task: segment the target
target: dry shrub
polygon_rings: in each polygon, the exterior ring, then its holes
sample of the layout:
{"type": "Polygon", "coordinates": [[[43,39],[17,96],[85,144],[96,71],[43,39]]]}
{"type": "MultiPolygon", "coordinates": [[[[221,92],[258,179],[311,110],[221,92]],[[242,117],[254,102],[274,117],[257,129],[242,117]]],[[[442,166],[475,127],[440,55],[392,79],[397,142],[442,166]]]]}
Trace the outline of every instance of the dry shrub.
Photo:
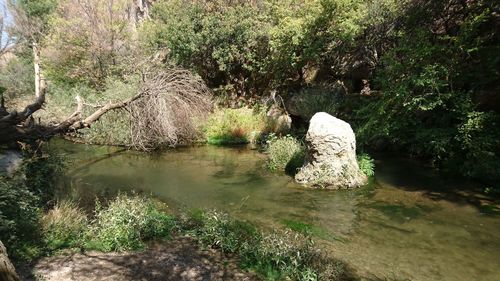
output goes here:
{"type": "Polygon", "coordinates": [[[132,146],[137,149],[144,150],[150,150],[166,145],[171,146],[188,143],[199,139],[201,130],[200,126],[207,117],[212,108],[212,92],[201,79],[192,75],[189,71],[180,69],[155,70],[147,75],[141,89],[143,93],[142,97],[131,104],[130,109],[132,117],[132,146]]]}

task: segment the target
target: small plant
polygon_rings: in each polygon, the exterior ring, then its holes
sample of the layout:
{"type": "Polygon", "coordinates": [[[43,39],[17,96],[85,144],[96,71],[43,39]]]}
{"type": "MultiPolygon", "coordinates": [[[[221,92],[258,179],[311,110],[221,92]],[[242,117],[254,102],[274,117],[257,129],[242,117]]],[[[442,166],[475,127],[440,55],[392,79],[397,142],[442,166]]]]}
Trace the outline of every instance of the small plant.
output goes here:
{"type": "Polygon", "coordinates": [[[267,126],[264,112],[259,110],[255,110],[248,108],[241,108],[237,109],[226,109],[218,110],[210,116],[205,126],[205,132],[208,144],[224,145],[227,144],[236,144],[253,143],[257,141],[262,133],[265,131],[267,126]]]}
{"type": "Polygon", "coordinates": [[[374,167],[374,161],[369,155],[365,153],[362,153],[357,156],[357,159],[359,167],[364,174],[369,177],[375,176],[373,175],[375,174],[374,167]]]}
{"type": "Polygon", "coordinates": [[[104,251],[115,251],[134,250],[143,248],[143,241],[148,239],[157,238],[169,238],[174,225],[174,218],[163,212],[160,209],[154,201],[145,197],[135,196],[118,195],[109,205],[107,208],[103,208],[100,203],[96,203],[96,217],[93,223],[91,232],[89,234],[92,238],[89,239],[88,247],[104,251]]]}
{"type": "Polygon", "coordinates": [[[46,213],[41,219],[42,229],[44,237],[44,241],[48,249],[52,251],[65,248],[73,248],[81,245],[83,235],[88,228],[88,223],[86,215],[81,208],[78,207],[74,202],[68,201],[63,201],[58,203],[55,207],[46,213]]]}
{"type": "Polygon", "coordinates": [[[284,137],[278,138],[271,134],[267,142],[268,146],[267,150],[269,157],[267,165],[270,170],[276,170],[285,171],[290,174],[296,174],[297,169],[301,167],[304,161],[305,153],[305,149],[303,144],[293,137],[289,135],[284,137]]]}

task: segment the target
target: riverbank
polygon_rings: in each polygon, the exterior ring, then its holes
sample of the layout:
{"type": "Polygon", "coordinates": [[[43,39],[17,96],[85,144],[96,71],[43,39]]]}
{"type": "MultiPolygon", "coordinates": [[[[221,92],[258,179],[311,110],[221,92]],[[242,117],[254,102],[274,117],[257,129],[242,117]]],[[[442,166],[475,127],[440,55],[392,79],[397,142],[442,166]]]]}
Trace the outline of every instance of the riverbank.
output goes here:
{"type": "Polygon", "coordinates": [[[173,208],[184,209],[200,208],[221,210],[240,220],[245,220],[267,229],[294,229],[310,231],[315,241],[331,255],[345,261],[363,276],[393,277],[405,280],[473,280],[479,278],[483,280],[494,280],[498,270],[495,262],[500,252],[498,214],[499,202],[494,198],[483,194],[472,192],[468,182],[461,180],[447,180],[430,169],[420,166],[418,162],[399,158],[375,157],[375,178],[369,186],[356,190],[330,192],[326,191],[305,189],[294,183],[292,178],[282,173],[266,170],[267,156],[257,151],[242,147],[220,147],[208,146],[188,147],[151,154],[129,151],[115,152],[113,148],[98,146],[87,146],[63,142],[57,144],[58,149],[74,161],[71,169],[68,169],[60,195],[79,199],[82,204],[93,204],[95,196],[103,197],[112,196],[118,192],[140,192],[153,195],[173,208]]]}
{"type": "Polygon", "coordinates": [[[237,259],[214,249],[201,249],[193,238],[185,237],[175,237],[170,241],[162,243],[154,243],[145,250],[136,252],[111,253],[93,252],[62,254],[51,257],[44,257],[31,266],[20,268],[21,279],[27,281],[36,280],[59,281],[71,280],[75,281],[106,280],[118,280],[125,281],[146,280],[150,281],[171,280],[187,281],[206,280],[224,280],[247,281],[262,280],[253,273],[240,269],[237,259]]]}

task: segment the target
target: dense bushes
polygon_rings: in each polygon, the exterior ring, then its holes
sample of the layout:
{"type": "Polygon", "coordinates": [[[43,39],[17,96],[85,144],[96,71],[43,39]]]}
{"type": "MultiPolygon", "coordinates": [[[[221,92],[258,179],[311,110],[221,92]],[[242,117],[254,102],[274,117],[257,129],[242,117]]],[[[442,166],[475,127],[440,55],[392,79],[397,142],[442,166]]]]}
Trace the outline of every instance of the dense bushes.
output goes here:
{"type": "Polygon", "coordinates": [[[60,157],[53,153],[44,154],[38,153],[32,154],[27,152],[25,161],[21,168],[17,171],[12,176],[0,175],[0,239],[7,247],[9,251],[9,255],[15,260],[29,260],[40,255],[43,251],[43,244],[40,240],[40,218],[46,205],[53,199],[55,181],[63,163],[60,157]]]}
{"type": "Polygon", "coordinates": [[[340,72],[340,66],[344,65],[341,59],[336,58],[334,54],[350,45],[355,37],[362,32],[360,20],[368,14],[369,7],[359,0],[298,1],[259,1],[255,2],[237,1],[197,1],[165,0],[153,5],[152,20],[144,24],[142,41],[154,52],[165,50],[167,61],[192,69],[198,73],[211,87],[216,88],[229,99],[241,98],[253,102],[255,95],[260,96],[275,88],[285,85],[299,85],[305,81],[304,67],[329,66],[324,68],[340,72]]]}
{"type": "Polygon", "coordinates": [[[269,156],[267,165],[270,170],[276,170],[285,171],[290,174],[296,174],[297,169],[301,167],[304,161],[305,153],[305,148],[303,144],[299,141],[293,137],[289,135],[279,138],[271,134],[267,141],[267,152],[269,156]]]}
{"type": "Polygon", "coordinates": [[[208,144],[231,144],[252,143],[257,141],[267,128],[266,117],[263,111],[258,109],[242,108],[237,109],[219,109],[209,117],[204,129],[208,144]]]}
{"type": "Polygon", "coordinates": [[[73,202],[67,201],[61,201],[45,214],[41,218],[42,231],[44,236],[44,242],[48,250],[52,251],[64,248],[69,248],[80,247],[84,235],[88,228],[88,220],[84,211],[73,202]]]}
{"type": "Polygon", "coordinates": [[[500,173],[499,131],[495,129],[500,121],[500,115],[491,109],[496,105],[480,102],[488,96],[491,101],[496,100],[491,93],[497,86],[499,61],[491,57],[498,57],[498,34],[490,29],[499,23],[493,14],[493,1],[471,2],[463,5],[456,1],[441,1],[413,1],[399,18],[400,23],[393,38],[395,43],[382,57],[375,81],[381,92],[380,97],[361,104],[357,112],[357,132],[361,144],[371,144],[382,141],[390,142],[391,147],[405,150],[412,154],[429,160],[439,167],[447,167],[466,175],[482,179],[491,183],[496,182],[500,173]],[[441,21],[445,17],[451,19],[445,23],[441,21]]]}

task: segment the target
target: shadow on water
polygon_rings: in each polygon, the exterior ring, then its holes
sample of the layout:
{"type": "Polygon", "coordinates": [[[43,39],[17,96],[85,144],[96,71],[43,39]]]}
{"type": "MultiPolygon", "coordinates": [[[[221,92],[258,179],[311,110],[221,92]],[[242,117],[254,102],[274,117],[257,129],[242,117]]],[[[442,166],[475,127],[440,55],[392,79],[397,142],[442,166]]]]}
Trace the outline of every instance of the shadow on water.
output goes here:
{"type": "Polygon", "coordinates": [[[421,166],[420,164],[413,160],[394,158],[384,158],[386,159],[376,161],[376,170],[377,178],[388,184],[407,191],[419,191],[423,196],[436,201],[445,200],[456,204],[469,205],[476,207],[478,211],[485,215],[494,216],[500,215],[500,198],[497,196],[484,195],[483,191],[484,187],[463,178],[452,177],[421,166]]]}

